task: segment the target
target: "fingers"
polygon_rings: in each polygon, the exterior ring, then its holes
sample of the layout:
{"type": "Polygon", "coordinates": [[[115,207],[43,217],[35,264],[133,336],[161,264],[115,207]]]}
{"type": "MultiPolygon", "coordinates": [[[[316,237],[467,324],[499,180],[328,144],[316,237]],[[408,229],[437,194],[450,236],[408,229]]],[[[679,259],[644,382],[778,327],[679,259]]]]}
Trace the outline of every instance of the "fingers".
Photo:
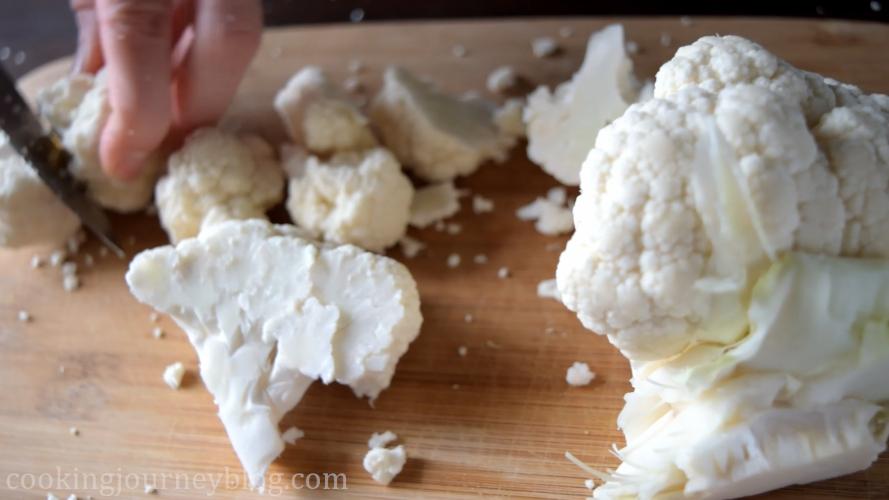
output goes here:
{"type": "Polygon", "coordinates": [[[168,131],[171,121],[171,65],[170,60],[173,0],[96,0],[101,46],[106,61],[111,113],[103,131],[100,143],[100,155],[103,166],[109,175],[125,180],[136,177],[149,154],[160,145],[168,131]]]}
{"type": "Polygon", "coordinates": [[[196,0],[193,25],[194,35],[190,49],[177,73],[174,87],[175,121],[178,133],[185,133],[197,127],[213,123],[224,113],[235,94],[243,75],[259,45],[262,29],[262,9],[260,0],[196,0]]]}
{"type": "Polygon", "coordinates": [[[94,0],[71,0],[71,7],[74,12],[78,30],[78,44],[72,71],[76,73],[96,73],[103,64],[97,19],[95,9],[94,0]]]}

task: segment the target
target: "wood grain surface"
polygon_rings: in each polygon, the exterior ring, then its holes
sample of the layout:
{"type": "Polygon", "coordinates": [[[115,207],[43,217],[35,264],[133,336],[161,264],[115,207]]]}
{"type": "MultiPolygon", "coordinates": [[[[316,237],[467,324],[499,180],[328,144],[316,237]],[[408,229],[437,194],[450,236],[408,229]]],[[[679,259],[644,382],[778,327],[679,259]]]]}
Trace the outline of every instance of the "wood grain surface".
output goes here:
{"type": "MultiPolygon", "coordinates": [[[[614,422],[628,388],[628,364],[603,338],[584,330],[573,315],[556,302],[536,297],[536,283],[552,276],[564,238],[544,237],[515,217],[514,210],[557,184],[517,150],[505,165],[485,165],[475,175],[458,181],[459,186],[495,200],[495,212],[476,216],[466,202],[454,220],[464,228],[457,236],[429,229],[410,233],[429,245],[421,255],[408,261],[397,249],[389,255],[406,263],[419,284],[425,321],[421,335],[401,361],[391,387],[371,407],[342,386],[315,384],[281,425],[301,427],[307,435],[272,464],[269,496],[320,498],[458,498],[463,497],[582,498],[584,474],[562,457],[567,449],[593,467],[614,467],[618,461],[607,452],[612,442],[623,442],[614,422]],[[410,457],[403,471],[388,488],[375,484],[361,466],[369,434],[389,429],[398,434],[410,457]],[[566,367],[576,360],[587,362],[599,376],[588,388],[570,388],[564,381],[566,367]],[[311,473],[344,473],[348,489],[310,490],[311,473]],[[449,270],[444,261],[453,252],[464,258],[459,268],[449,270]],[[472,255],[486,253],[488,264],[473,264],[472,255]],[[501,265],[512,270],[509,279],[496,278],[501,265]],[[464,358],[456,352],[462,344],[469,348],[464,358]]],[[[196,376],[196,359],[184,335],[166,317],[160,321],[168,336],[154,339],[148,309],[131,298],[122,279],[126,262],[100,257],[93,241],[80,253],[82,290],[64,293],[59,268],[30,269],[31,255],[49,253],[49,248],[0,253],[0,498],[43,498],[50,489],[63,498],[70,494],[140,498],[145,484],[157,485],[161,498],[262,498],[245,489],[245,481],[208,394],[196,376]],[[169,390],[160,379],[165,365],[182,360],[190,370],[181,391],[169,390]],[[34,315],[28,324],[15,319],[22,308],[34,315]],[[84,253],[97,257],[95,267],[82,266],[84,253]]],[[[611,21],[606,19],[550,19],[483,22],[379,24],[270,30],[225,124],[280,140],[283,133],[271,110],[272,95],[294,71],[307,64],[319,64],[341,79],[352,58],[366,63],[362,78],[371,96],[387,63],[398,63],[433,79],[450,91],[484,90],[486,75],[499,64],[511,64],[533,84],[565,81],[580,63],[587,34],[611,21]],[[575,29],[559,57],[542,60],[532,57],[529,40],[569,25],[575,29]],[[469,50],[466,59],[453,58],[450,47],[459,42],[469,50]]],[[[696,19],[687,28],[674,19],[626,19],[627,34],[642,47],[634,58],[638,75],[648,79],[676,48],[708,33],[739,34],[755,39],[798,66],[856,84],[869,91],[889,92],[889,71],[886,67],[889,26],[840,22],[696,19]],[[658,41],[664,31],[672,36],[672,46],[663,48],[658,41]]],[[[771,498],[889,498],[889,460],[885,454],[869,471],[772,493],[771,498]]],[[[154,218],[134,215],[113,220],[129,255],[166,242],[154,218]]],[[[29,93],[65,72],[65,61],[33,72],[21,85],[29,93]]]]}

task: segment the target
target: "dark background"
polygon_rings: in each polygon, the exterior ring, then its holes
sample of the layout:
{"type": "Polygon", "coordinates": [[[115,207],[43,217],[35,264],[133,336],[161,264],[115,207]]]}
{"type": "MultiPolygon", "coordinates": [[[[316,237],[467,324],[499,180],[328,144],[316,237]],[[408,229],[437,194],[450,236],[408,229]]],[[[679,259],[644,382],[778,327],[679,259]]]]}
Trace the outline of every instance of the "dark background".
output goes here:
{"type": "MultiPolygon", "coordinates": [[[[889,0],[879,0],[877,12],[871,7],[871,0],[804,2],[778,0],[766,1],[725,1],[697,2],[628,0],[620,1],[490,0],[264,0],[267,26],[306,23],[354,22],[360,18],[361,22],[402,19],[438,19],[442,18],[601,15],[661,15],[665,16],[696,15],[726,15],[839,18],[889,22],[889,0]]],[[[76,39],[76,28],[66,0],[0,0],[0,58],[10,71],[18,76],[43,63],[73,52],[76,39]]]]}

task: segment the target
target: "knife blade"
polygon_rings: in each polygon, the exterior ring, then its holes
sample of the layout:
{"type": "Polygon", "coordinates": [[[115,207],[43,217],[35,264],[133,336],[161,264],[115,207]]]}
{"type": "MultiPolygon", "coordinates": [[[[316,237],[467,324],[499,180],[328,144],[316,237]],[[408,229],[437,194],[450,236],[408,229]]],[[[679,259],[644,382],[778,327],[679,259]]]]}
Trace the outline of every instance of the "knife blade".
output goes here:
{"type": "Polygon", "coordinates": [[[0,64],[0,126],[8,136],[12,146],[34,169],[40,178],[61,201],[78,216],[82,223],[107,247],[120,258],[124,258],[125,254],[120,246],[115,242],[110,221],[104,211],[88,198],[84,189],[70,173],[67,167],[71,160],[71,156],[64,148],[58,135],[53,131],[46,132],[40,122],[17,89],[14,80],[0,64]]]}

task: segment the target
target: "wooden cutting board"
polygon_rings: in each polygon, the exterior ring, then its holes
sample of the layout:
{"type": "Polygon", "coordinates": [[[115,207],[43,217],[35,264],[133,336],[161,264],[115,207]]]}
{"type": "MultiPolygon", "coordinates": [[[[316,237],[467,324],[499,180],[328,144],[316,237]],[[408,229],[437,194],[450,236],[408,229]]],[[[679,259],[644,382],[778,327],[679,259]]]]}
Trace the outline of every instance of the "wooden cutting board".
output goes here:
{"type": "MultiPolygon", "coordinates": [[[[525,497],[530,498],[581,498],[585,475],[562,456],[567,449],[597,469],[618,464],[608,451],[610,444],[623,442],[614,422],[629,386],[627,362],[604,339],[583,329],[573,315],[555,301],[537,298],[536,283],[552,276],[564,238],[544,237],[513,215],[516,209],[557,184],[516,149],[507,164],[485,166],[458,186],[496,200],[494,213],[474,216],[465,199],[463,209],[453,220],[463,228],[456,236],[430,229],[410,233],[428,244],[428,249],[410,261],[395,249],[390,255],[405,262],[419,283],[425,321],[421,335],[401,361],[391,387],[371,407],[341,386],[316,384],[282,425],[302,428],[307,435],[274,462],[271,481],[283,496],[385,498],[525,497]],[[388,488],[375,484],[361,466],[369,434],[389,429],[398,433],[410,456],[404,470],[388,488]],[[586,361],[599,375],[591,386],[568,388],[564,370],[575,360],[586,361]],[[310,490],[312,473],[345,473],[348,490],[310,490]],[[451,252],[461,254],[464,263],[452,270],[444,263],[451,252]],[[488,264],[473,264],[473,255],[486,253],[488,264]],[[509,279],[496,278],[501,265],[511,270],[509,279]],[[456,353],[460,345],[469,347],[465,358],[456,353]]],[[[149,310],[130,297],[123,280],[125,262],[99,256],[93,241],[81,252],[82,290],[64,293],[59,268],[30,269],[29,259],[50,249],[0,252],[0,473],[0,498],[39,498],[52,489],[58,496],[116,493],[123,497],[142,497],[144,484],[157,485],[162,498],[261,498],[244,488],[245,481],[208,394],[196,376],[197,360],[184,336],[167,317],[159,323],[169,334],[162,340],[153,339],[149,310]],[[165,365],[182,360],[190,370],[181,391],[169,390],[160,379],[165,365]],[[22,308],[34,315],[30,324],[15,319],[22,308]],[[94,268],[82,266],[84,252],[97,257],[94,268]]],[[[366,64],[361,76],[371,96],[386,65],[395,62],[433,79],[450,91],[485,90],[485,78],[494,67],[510,63],[533,84],[565,81],[579,65],[588,33],[612,21],[604,19],[523,20],[322,26],[268,31],[261,50],[225,123],[278,140],[283,135],[271,109],[272,96],[291,74],[306,64],[319,64],[340,79],[353,58],[366,64]],[[563,25],[573,27],[574,35],[560,40],[564,50],[557,58],[534,59],[528,42],[539,35],[555,36],[563,25]],[[452,45],[464,44],[469,55],[462,59],[452,56],[452,45]]],[[[697,19],[689,26],[666,18],[621,20],[641,50],[634,57],[638,76],[649,79],[676,48],[706,34],[739,34],[754,39],[795,64],[874,91],[889,92],[889,71],[886,67],[889,27],[871,24],[822,21],[697,19]],[[664,32],[672,38],[669,48],[659,43],[664,32]]],[[[889,458],[885,455],[873,468],[850,476],[773,493],[773,498],[889,498],[889,458]]],[[[134,215],[114,219],[129,255],[166,242],[154,218],[134,215]]],[[[57,62],[35,72],[21,83],[29,93],[62,75],[67,63],[57,62]]]]}

